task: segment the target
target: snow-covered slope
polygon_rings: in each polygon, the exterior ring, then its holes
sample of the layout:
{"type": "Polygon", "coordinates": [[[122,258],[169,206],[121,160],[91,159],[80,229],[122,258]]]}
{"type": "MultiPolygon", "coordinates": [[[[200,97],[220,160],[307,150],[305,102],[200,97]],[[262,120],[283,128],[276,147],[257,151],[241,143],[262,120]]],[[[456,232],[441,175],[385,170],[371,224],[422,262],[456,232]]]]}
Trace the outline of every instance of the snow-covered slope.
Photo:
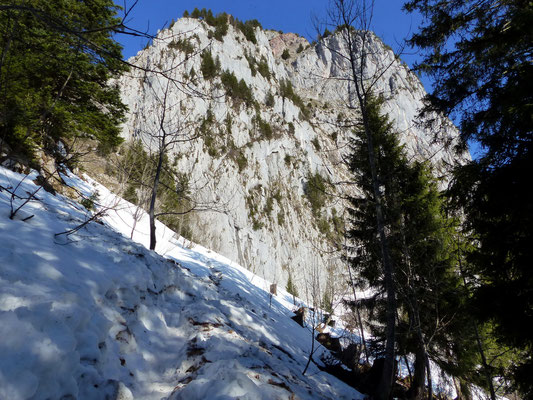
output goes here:
{"type": "Polygon", "coordinates": [[[103,204],[114,207],[101,218],[70,234],[57,234],[77,227],[92,215],[75,201],[39,190],[35,198],[21,209],[13,219],[9,219],[12,202],[16,208],[27,194],[37,188],[32,182],[34,175],[25,177],[0,167],[0,226],[0,399],[237,399],[353,399],[362,397],[358,392],[319,370],[312,363],[307,375],[301,376],[311,345],[311,333],[289,319],[292,298],[282,291],[270,301],[266,281],[219,255],[199,246],[183,247],[170,231],[158,225],[159,254],[147,250],[142,244],[147,238],[144,219],[137,224],[140,233],[129,239],[132,206],[114,196],[93,181],[85,182],[71,174],[64,179],[86,195],[98,190],[103,204]],[[9,194],[15,187],[17,197],[9,194]]]}
{"type": "MultiPolygon", "coordinates": [[[[350,177],[341,161],[350,129],[343,129],[338,122],[351,115],[345,104],[349,91],[343,79],[346,70],[344,61],[336,55],[343,45],[335,34],[312,46],[304,39],[295,35],[255,29],[256,43],[252,43],[237,29],[231,26],[221,41],[214,38],[214,28],[197,19],[181,18],[169,29],[161,31],[154,43],[128,61],[144,69],[134,70],[119,81],[124,101],[131,109],[122,134],[128,138],[142,138],[150,145],[147,132],[157,133],[162,111],[161,100],[169,78],[174,80],[170,87],[165,117],[169,128],[196,131],[210,110],[215,120],[194,140],[176,145],[172,150],[179,170],[189,178],[192,194],[203,206],[203,211],[195,214],[190,229],[197,241],[269,280],[285,286],[290,271],[301,293],[305,290],[306,278],[318,264],[324,286],[333,284],[331,271],[345,268],[334,253],[330,232],[343,214],[343,207],[338,195],[354,186],[337,184],[327,188],[331,196],[320,210],[313,210],[305,196],[309,177],[317,173],[331,183],[348,182],[350,177]],[[223,71],[228,71],[247,84],[256,102],[237,102],[225,93],[220,76],[223,71]],[[202,78],[202,54],[208,53],[221,64],[216,76],[206,80],[202,78]],[[307,115],[294,100],[282,95],[282,86],[289,80],[307,110],[307,115]],[[271,138],[263,136],[258,118],[269,124],[272,130],[271,138]],[[286,47],[292,56],[285,61],[281,56],[286,47]]],[[[431,132],[416,125],[415,118],[425,92],[417,77],[373,35],[369,44],[373,65],[387,68],[375,87],[387,100],[385,106],[411,156],[431,160],[439,169],[456,162],[453,155],[432,141],[435,131],[452,141],[458,135],[450,121],[438,117],[431,132]]]]}

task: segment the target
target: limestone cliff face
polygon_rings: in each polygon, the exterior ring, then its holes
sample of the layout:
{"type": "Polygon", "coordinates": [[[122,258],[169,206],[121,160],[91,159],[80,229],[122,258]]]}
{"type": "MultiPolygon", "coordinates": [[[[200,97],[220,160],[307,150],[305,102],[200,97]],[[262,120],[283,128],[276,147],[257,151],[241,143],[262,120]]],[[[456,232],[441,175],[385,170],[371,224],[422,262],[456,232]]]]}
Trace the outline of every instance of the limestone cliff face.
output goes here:
{"type": "MultiPolygon", "coordinates": [[[[203,210],[195,213],[192,228],[195,241],[222,254],[271,281],[284,286],[290,271],[302,296],[312,277],[321,276],[321,288],[334,283],[331,272],[343,266],[332,242],[336,239],[334,226],[342,225],[343,204],[338,195],[354,188],[340,183],[349,181],[350,177],[341,161],[348,132],[335,122],[350,115],[345,105],[351,90],[343,80],[335,79],[343,76],[346,66],[335,50],[342,50],[342,42],[335,34],[312,46],[296,35],[255,29],[256,44],[247,40],[243,34],[231,26],[222,40],[213,39],[214,29],[201,20],[186,18],[177,21],[170,29],[161,31],[152,46],[138,53],[129,62],[149,70],[159,70],[160,75],[136,70],[121,79],[123,98],[131,110],[123,131],[125,138],[142,137],[147,146],[153,145],[146,132],[157,132],[161,123],[164,94],[168,86],[165,119],[167,129],[195,137],[191,140],[177,143],[172,150],[179,169],[188,175],[192,192],[203,210]],[[233,73],[237,81],[242,79],[253,95],[254,103],[227,95],[221,76],[223,71],[233,73]],[[311,190],[309,180],[325,181],[327,195],[323,205],[320,199],[311,204],[307,195],[311,190]],[[202,61],[208,51],[219,66],[216,76],[207,80],[202,78],[202,61]],[[280,57],[286,47],[291,57],[285,60],[280,57]],[[287,82],[291,82],[295,96],[287,92],[287,82]],[[165,77],[173,78],[170,86],[165,77]]],[[[410,154],[415,157],[430,159],[440,168],[456,163],[451,154],[432,143],[433,134],[415,126],[414,119],[425,92],[417,77],[373,36],[371,42],[373,68],[388,67],[376,84],[376,91],[386,97],[386,108],[410,154]]],[[[448,120],[438,118],[433,127],[452,141],[457,135],[456,130],[448,120]]]]}

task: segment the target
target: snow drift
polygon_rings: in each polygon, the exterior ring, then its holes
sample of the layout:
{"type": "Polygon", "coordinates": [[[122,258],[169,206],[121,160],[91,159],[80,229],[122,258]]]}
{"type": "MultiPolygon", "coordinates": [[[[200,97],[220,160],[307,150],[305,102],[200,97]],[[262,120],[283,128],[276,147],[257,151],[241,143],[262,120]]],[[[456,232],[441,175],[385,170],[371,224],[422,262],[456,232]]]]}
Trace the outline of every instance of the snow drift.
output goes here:
{"type": "Polygon", "coordinates": [[[312,365],[308,373],[302,376],[312,340],[310,332],[289,319],[292,298],[283,291],[271,301],[265,281],[226,259],[199,246],[187,248],[162,225],[158,225],[159,254],[148,250],[141,244],[147,237],[145,219],[139,222],[135,242],[129,239],[132,205],[117,198],[94,182],[85,182],[73,175],[65,176],[65,180],[88,196],[98,189],[103,204],[115,205],[103,218],[91,222],[72,234],[57,234],[77,227],[93,215],[79,204],[65,197],[38,190],[34,199],[22,208],[13,219],[9,219],[11,204],[18,205],[22,200],[9,192],[24,197],[38,188],[32,182],[36,175],[25,176],[0,168],[0,352],[0,399],[234,399],[328,399],[353,399],[362,397],[358,392],[312,365]]]}

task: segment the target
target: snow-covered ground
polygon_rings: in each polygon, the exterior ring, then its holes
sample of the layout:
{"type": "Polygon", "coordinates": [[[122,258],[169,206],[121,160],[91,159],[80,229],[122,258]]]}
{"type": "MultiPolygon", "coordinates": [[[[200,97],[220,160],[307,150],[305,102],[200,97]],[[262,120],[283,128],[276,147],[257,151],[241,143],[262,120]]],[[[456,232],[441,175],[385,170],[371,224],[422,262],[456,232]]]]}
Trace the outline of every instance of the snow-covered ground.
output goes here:
{"type": "MultiPolygon", "coordinates": [[[[129,239],[133,222],[133,206],[117,198],[95,182],[70,175],[65,180],[88,196],[98,190],[102,204],[115,206],[98,221],[92,221],[74,233],[57,235],[82,224],[92,215],[76,202],[60,195],[54,196],[42,190],[10,220],[11,194],[0,188],[0,399],[254,399],[360,399],[363,395],[311,364],[306,376],[302,375],[311,346],[311,332],[291,321],[292,297],[278,287],[278,295],[270,299],[268,282],[219,255],[199,246],[190,247],[161,224],[157,226],[158,242],[157,253],[147,250],[148,233],[146,216],[137,223],[133,240],[129,239]]],[[[16,194],[22,198],[37,188],[32,182],[35,176],[23,176],[0,167],[0,187],[16,188],[16,194]]],[[[16,198],[12,201],[15,206],[23,200],[16,198]]],[[[318,361],[323,348],[313,357],[318,361]]]]}

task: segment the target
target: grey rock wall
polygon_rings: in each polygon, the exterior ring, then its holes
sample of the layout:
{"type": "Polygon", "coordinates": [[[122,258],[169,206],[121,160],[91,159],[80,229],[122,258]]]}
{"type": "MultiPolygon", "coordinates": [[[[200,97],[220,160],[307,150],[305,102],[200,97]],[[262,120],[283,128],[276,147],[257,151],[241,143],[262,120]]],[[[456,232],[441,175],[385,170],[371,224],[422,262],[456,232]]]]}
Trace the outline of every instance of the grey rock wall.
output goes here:
{"type": "MultiPolygon", "coordinates": [[[[228,257],[267,279],[284,287],[290,270],[302,297],[310,297],[309,288],[313,279],[319,277],[320,290],[324,290],[327,283],[341,286],[343,266],[334,247],[318,225],[331,222],[334,216],[342,217],[343,205],[339,195],[348,190],[356,190],[351,185],[336,184],[328,188],[330,196],[325,207],[314,215],[304,193],[308,177],[316,172],[332,183],[349,182],[350,177],[341,161],[348,132],[334,124],[340,113],[350,116],[345,106],[351,90],[343,80],[336,79],[345,75],[346,63],[337,53],[343,50],[342,41],[335,35],[298,53],[293,47],[307,47],[306,39],[290,34],[280,35],[274,32],[256,29],[257,44],[253,44],[231,26],[223,41],[211,39],[213,28],[198,20],[185,18],[177,21],[170,30],[161,31],[152,46],[138,53],[130,62],[147,69],[162,71],[158,74],[134,70],[120,81],[124,101],[128,104],[130,112],[122,134],[127,138],[142,137],[147,147],[154,146],[145,132],[157,131],[162,113],[161,99],[169,77],[175,82],[170,85],[171,104],[166,109],[166,119],[169,129],[195,130],[210,109],[216,121],[210,128],[210,135],[175,145],[172,151],[176,157],[179,169],[190,177],[192,193],[206,210],[194,214],[194,240],[228,257]],[[222,70],[231,71],[251,88],[257,104],[237,104],[225,95],[218,77],[207,82],[200,78],[197,83],[191,77],[201,75],[201,56],[197,54],[209,49],[214,58],[219,60],[222,70]],[[295,91],[312,110],[307,119],[293,102],[280,96],[280,83],[286,79],[291,81],[295,91]],[[249,60],[267,63],[270,79],[252,71],[249,60]],[[193,44],[196,53],[187,56],[174,45],[180,40],[193,44]],[[270,125],[273,133],[270,139],[261,136],[257,116],[270,125]],[[283,60],[279,57],[287,45],[291,50],[291,58],[283,60]],[[240,167],[236,159],[238,154],[247,164],[240,167]],[[273,96],[273,102],[265,104],[269,94],[273,96]]],[[[376,83],[376,91],[387,98],[385,109],[393,121],[409,153],[414,157],[431,160],[441,171],[459,161],[441,146],[432,143],[433,133],[415,126],[415,118],[425,92],[417,77],[372,35],[370,72],[387,65],[386,71],[376,83]]],[[[448,120],[439,117],[435,127],[439,134],[455,140],[458,132],[448,120]]]]}

